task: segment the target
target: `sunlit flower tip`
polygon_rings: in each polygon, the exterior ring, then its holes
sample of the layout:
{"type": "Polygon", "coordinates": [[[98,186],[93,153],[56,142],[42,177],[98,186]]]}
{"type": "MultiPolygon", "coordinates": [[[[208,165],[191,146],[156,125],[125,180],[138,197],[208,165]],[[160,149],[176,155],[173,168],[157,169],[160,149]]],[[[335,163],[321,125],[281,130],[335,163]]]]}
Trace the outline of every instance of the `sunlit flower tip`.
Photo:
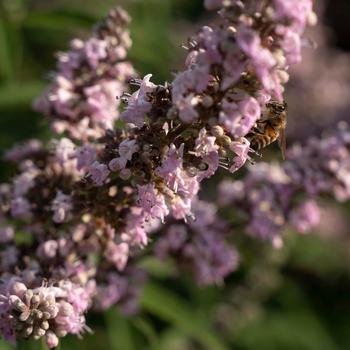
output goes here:
{"type": "Polygon", "coordinates": [[[55,333],[51,331],[48,331],[45,336],[46,338],[46,343],[49,348],[54,348],[58,346],[59,340],[55,333]]]}

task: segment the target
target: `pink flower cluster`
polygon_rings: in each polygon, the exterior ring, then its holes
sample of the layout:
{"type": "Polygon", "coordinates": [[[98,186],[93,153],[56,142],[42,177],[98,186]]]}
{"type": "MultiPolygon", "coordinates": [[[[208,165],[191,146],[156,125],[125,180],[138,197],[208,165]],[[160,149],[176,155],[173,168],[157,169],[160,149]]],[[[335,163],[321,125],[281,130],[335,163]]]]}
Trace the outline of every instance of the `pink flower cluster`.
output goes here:
{"type": "Polygon", "coordinates": [[[132,44],[126,27],[130,20],[128,15],[122,8],[116,8],[110,12],[108,16],[96,29],[93,36],[86,40],[75,39],[71,42],[69,51],[58,55],[57,71],[53,75],[52,81],[46,92],[34,104],[34,108],[48,117],[52,127],[56,133],[66,133],[72,138],[80,140],[94,139],[103,135],[106,129],[113,128],[115,120],[119,117],[118,107],[120,102],[119,98],[127,89],[126,82],[136,74],[130,62],[125,61],[128,49],[132,44]]]}
{"type": "MultiPolygon", "coordinates": [[[[266,1],[264,7],[259,0],[246,1],[206,1],[209,8],[223,6],[219,23],[212,27],[205,26],[189,41],[186,67],[170,84],[156,85],[150,81],[151,75],[130,81],[140,88],[126,99],[128,104],[120,116],[127,124],[121,128],[112,128],[118,114],[118,102],[115,98],[125,89],[125,81],[135,74],[132,67],[124,61],[130,42],[126,28],[129,18],[120,8],[113,10],[97,28],[92,38],[85,41],[74,40],[68,53],[60,55],[57,71],[47,91],[35,105],[47,116],[55,132],[69,136],[53,140],[46,145],[34,140],[15,147],[7,153],[6,158],[17,165],[18,170],[11,182],[0,186],[0,277],[2,282],[0,290],[0,333],[13,343],[16,338],[45,338],[49,347],[56,347],[59,338],[69,334],[79,334],[86,329],[84,314],[91,308],[103,310],[117,303],[127,312],[134,312],[146,277],[144,272],[136,267],[140,251],[148,245],[150,233],[164,223],[166,231],[155,245],[155,251],[161,258],[176,257],[182,266],[188,268],[200,284],[220,283],[238,265],[238,255],[224,233],[226,225],[215,216],[216,209],[197,200],[201,181],[214,175],[219,166],[234,172],[244,165],[253,153],[247,135],[265,110],[269,99],[282,99],[283,85],[288,79],[287,68],[299,47],[287,48],[287,37],[293,35],[299,38],[313,14],[309,5],[294,8],[289,1],[266,1]],[[281,6],[287,2],[294,12],[281,6]]],[[[308,217],[302,220],[301,231],[308,228],[308,217]]],[[[307,212],[301,208],[293,214],[300,217],[307,212]]]]}
{"type": "MultiPolygon", "coordinates": [[[[350,72],[348,68],[350,64],[350,54],[332,46],[333,33],[331,29],[321,23],[310,30],[310,35],[317,44],[317,49],[313,50],[305,50],[302,64],[293,66],[291,70],[291,78],[288,90],[286,92],[286,99],[290,107],[289,114],[293,116],[288,123],[288,139],[293,141],[298,140],[302,140],[311,135],[320,135],[322,130],[330,128],[339,121],[348,119],[348,115],[350,96],[350,72]]],[[[325,7],[322,2],[317,2],[318,10],[318,15],[321,11],[321,16],[325,18],[328,13],[323,9],[318,9],[325,7]]]]}
{"type": "Polygon", "coordinates": [[[87,330],[84,314],[88,308],[91,296],[89,295],[91,291],[87,288],[83,288],[68,281],[61,280],[57,286],[40,286],[32,289],[27,287],[34,282],[34,275],[28,276],[25,280],[26,284],[14,277],[4,281],[1,287],[0,302],[0,327],[3,337],[14,345],[19,334],[24,338],[32,337],[37,340],[44,336],[47,343],[50,348],[57,347],[60,338],[68,334],[73,334],[78,335],[87,330]]]}
{"type": "Polygon", "coordinates": [[[237,268],[239,261],[238,254],[231,243],[231,246],[225,236],[229,231],[228,225],[216,215],[217,208],[213,204],[201,201],[196,201],[194,205],[194,215],[196,220],[190,219],[187,225],[177,222],[169,222],[167,226],[162,230],[163,232],[156,244],[154,249],[155,253],[160,259],[165,260],[166,258],[173,257],[182,269],[187,272],[191,272],[194,278],[200,285],[221,284],[226,276],[232,272],[237,268]]]}
{"type": "Polygon", "coordinates": [[[49,347],[56,347],[59,338],[69,334],[79,334],[87,329],[84,315],[91,308],[102,310],[116,303],[127,313],[135,312],[146,274],[132,265],[131,260],[126,268],[129,258],[129,245],[121,241],[121,232],[117,231],[118,226],[129,214],[129,208],[120,207],[121,202],[130,200],[133,194],[129,187],[118,187],[109,185],[104,188],[89,187],[81,178],[83,173],[78,170],[77,151],[74,145],[70,140],[63,138],[58,141],[51,141],[47,147],[42,146],[32,147],[30,154],[26,144],[16,147],[7,154],[7,158],[18,162],[19,172],[11,184],[3,184],[0,188],[0,265],[1,269],[0,308],[0,329],[3,336],[13,343],[17,337],[38,339],[44,336],[49,347]],[[108,201],[110,209],[107,213],[105,205],[108,201]],[[114,221],[108,224],[108,217],[112,217],[114,221]]]}
{"type": "Polygon", "coordinates": [[[282,244],[281,235],[285,227],[289,224],[298,232],[303,233],[308,232],[320,222],[320,210],[316,200],[322,196],[331,196],[342,202],[350,199],[350,131],[342,122],[337,131],[323,138],[311,138],[305,146],[296,145],[288,152],[288,161],[282,165],[262,163],[250,167],[248,173],[243,180],[232,181],[227,179],[220,184],[218,199],[222,207],[233,208],[242,215],[242,219],[245,223],[247,233],[254,237],[270,241],[277,247],[282,244]],[[249,219],[246,222],[243,218],[249,219]]]}
{"type": "MultiPolygon", "coordinates": [[[[118,129],[114,135],[108,135],[104,150],[99,160],[92,164],[89,177],[98,186],[116,177],[134,183],[138,192],[137,204],[146,219],[164,219],[170,212],[176,219],[185,219],[193,215],[191,205],[198,192],[201,180],[213,176],[220,165],[234,173],[249,159],[250,143],[246,137],[266,109],[266,104],[271,98],[281,100],[285,83],[288,79],[287,67],[294,62],[291,55],[297,55],[286,47],[287,36],[293,35],[299,38],[308,23],[312,24],[314,15],[309,1],[302,1],[303,5],[294,10],[293,15],[277,1],[268,1],[264,7],[258,1],[248,1],[246,5],[239,1],[224,1],[217,4],[225,6],[221,13],[221,22],[212,27],[204,26],[196,36],[189,40],[185,71],[178,73],[172,84],[156,85],[150,81],[152,75],[148,75],[142,80],[133,80],[140,88],[128,98],[128,106],[120,117],[128,123],[128,129],[122,132],[118,129]]],[[[300,56],[300,45],[295,48],[300,56]]],[[[215,7],[211,2],[209,8],[215,7]]]]}

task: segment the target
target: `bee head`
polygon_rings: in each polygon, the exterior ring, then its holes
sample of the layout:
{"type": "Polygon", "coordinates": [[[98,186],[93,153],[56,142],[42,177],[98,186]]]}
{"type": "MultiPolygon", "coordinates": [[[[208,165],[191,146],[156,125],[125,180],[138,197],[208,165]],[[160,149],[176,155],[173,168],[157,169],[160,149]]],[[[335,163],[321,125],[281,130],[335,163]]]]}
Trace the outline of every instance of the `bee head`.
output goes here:
{"type": "Polygon", "coordinates": [[[287,107],[287,103],[285,101],[281,102],[272,100],[266,104],[267,107],[277,113],[281,113],[285,111],[286,111],[287,107]]]}

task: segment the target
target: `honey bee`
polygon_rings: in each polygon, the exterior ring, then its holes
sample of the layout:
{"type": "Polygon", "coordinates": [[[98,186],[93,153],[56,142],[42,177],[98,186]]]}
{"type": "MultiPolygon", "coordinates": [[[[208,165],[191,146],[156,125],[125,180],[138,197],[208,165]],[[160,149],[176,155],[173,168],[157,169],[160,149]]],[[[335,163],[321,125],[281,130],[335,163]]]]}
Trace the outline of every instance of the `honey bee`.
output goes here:
{"type": "Polygon", "coordinates": [[[285,102],[271,101],[266,104],[267,109],[260,120],[258,121],[256,125],[252,130],[247,136],[247,137],[250,142],[253,149],[258,151],[264,148],[277,140],[282,153],[283,160],[285,159],[286,147],[286,141],[285,130],[287,122],[287,103],[285,102]]]}

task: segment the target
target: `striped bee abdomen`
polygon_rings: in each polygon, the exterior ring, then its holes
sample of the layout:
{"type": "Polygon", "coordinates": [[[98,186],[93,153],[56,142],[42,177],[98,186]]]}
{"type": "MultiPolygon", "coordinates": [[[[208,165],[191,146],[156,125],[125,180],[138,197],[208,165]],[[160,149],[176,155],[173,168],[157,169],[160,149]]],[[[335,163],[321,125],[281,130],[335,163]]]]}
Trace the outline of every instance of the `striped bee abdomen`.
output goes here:
{"type": "Polygon", "coordinates": [[[278,133],[274,128],[270,127],[266,127],[264,133],[252,133],[248,139],[249,139],[251,144],[251,148],[255,150],[260,150],[266,147],[278,139],[278,133]]]}

